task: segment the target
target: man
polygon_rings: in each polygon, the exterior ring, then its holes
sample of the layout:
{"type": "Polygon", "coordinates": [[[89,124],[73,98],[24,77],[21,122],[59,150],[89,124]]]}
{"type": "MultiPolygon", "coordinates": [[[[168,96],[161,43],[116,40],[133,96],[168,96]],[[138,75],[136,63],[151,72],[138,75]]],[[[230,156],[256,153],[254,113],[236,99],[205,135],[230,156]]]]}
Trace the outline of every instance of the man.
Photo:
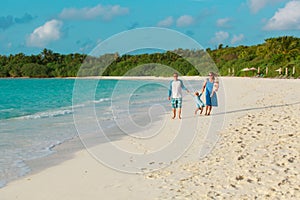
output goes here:
{"type": "Polygon", "coordinates": [[[182,100],[182,89],[187,91],[189,94],[189,91],[185,87],[183,84],[182,80],[178,79],[178,73],[174,73],[173,76],[174,78],[175,79],[170,82],[169,95],[168,100],[172,99],[171,100],[173,115],[172,119],[175,119],[176,115],[176,109],[178,109],[178,118],[181,119],[182,100]]]}

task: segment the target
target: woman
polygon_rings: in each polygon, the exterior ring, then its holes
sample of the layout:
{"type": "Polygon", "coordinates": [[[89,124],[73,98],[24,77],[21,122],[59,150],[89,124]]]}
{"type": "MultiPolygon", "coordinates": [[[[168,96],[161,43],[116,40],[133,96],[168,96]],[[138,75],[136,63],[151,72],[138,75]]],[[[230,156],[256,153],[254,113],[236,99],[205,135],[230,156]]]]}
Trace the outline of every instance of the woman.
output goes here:
{"type": "Polygon", "coordinates": [[[205,90],[206,106],[206,110],[205,115],[210,115],[213,106],[216,107],[218,106],[218,103],[216,91],[218,90],[219,84],[215,77],[215,74],[212,72],[209,73],[209,78],[207,78],[203,85],[202,90],[202,94],[205,90]]]}

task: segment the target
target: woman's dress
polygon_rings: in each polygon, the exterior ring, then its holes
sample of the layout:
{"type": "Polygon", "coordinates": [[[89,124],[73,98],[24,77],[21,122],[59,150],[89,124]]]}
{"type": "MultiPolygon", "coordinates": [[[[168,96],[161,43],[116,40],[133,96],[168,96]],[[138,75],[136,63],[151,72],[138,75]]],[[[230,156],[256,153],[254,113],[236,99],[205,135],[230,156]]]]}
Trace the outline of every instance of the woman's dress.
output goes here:
{"type": "Polygon", "coordinates": [[[213,93],[215,94],[211,97],[210,97],[213,90],[214,84],[214,82],[209,82],[211,81],[207,80],[206,85],[205,95],[206,97],[206,105],[208,106],[212,106],[217,107],[218,105],[218,101],[216,92],[213,93]]]}

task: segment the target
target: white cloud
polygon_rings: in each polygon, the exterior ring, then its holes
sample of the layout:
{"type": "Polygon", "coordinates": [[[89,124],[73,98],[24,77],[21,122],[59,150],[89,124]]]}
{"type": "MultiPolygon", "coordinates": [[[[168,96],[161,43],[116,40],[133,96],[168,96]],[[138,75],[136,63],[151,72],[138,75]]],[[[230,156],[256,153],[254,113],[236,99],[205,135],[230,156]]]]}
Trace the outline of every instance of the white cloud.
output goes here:
{"type": "Polygon", "coordinates": [[[216,32],[215,35],[211,40],[212,43],[218,44],[222,43],[228,39],[229,38],[229,34],[228,32],[220,31],[218,32],[216,32]]]}
{"type": "Polygon", "coordinates": [[[176,24],[178,27],[185,27],[190,25],[194,23],[194,21],[195,21],[193,17],[189,15],[183,15],[181,16],[177,19],[176,24]]]}
{"type": "Polygon", "coordinates": [[[68,19],[87,20],[94,19],[99,17],[105,20],[111,20],[113,17],[127,14],[129,13],[129,9],[125,7],[121,7],[120,5],[113,5],[103,6],[99,4],[99,5],[92,7],[87,7],[78,9],[76,8],[65,8],[59,15],[61,19],[68,19]]]}
{"type": "Polygon", "coordinates": [[[253,13],[257,13],[258,11],[264,7],[265,7],[265,6],[269,0],[248,0],[248,2],[250,9],[253,13]]]}
{"type": "Polygon", "coordinates": [[[269,4],[275,3],[283,1],[287,1],[285,0],[248,0],[248,4],[250,8],[250,10],[254,13],[256,13],[263,8],[269,4]]]}
{"type": "Polygon", "coordinates": [[[269,30],[300,30],[300,1],[292,0],[286,4],[284,8],[280,8],[274,15],[271,19],[269,19],[267,23],[264,28],[264,29],[269,30]]]}
{"type": "Polygon", "coordinates": [[[162,27],[169,27],[173,24],[174,20],[172,16],[170,16],[168,17],[163,20],[158,22],[157,26],[162,27]]]}
{"type": "Polygon", "coordinates": [[[60,39],[62,34],[61,31],[62,25],[64,24],[60,21],[55,19],[48,21],[43,25],[35,29],[28,37],[26,42],[27,44],[27,46],[39,47],[43,47],[50,42],[53,41],[60,39]]]}
{"type": "Polygon", "coordinates": [[[243,40],[244,39],[244,35],[242,34],[238,34],[240,35],[234,35],[231,40],[231,44],[235,44],[243,40]]]}
{"type": "Polygon", "coordinates": [[[229,27],[228,22],[232,21],[231,20],[230,18],[221,18],[217,20],[216,25],[219,27],[225,27],[223,28],[229,27]]]}

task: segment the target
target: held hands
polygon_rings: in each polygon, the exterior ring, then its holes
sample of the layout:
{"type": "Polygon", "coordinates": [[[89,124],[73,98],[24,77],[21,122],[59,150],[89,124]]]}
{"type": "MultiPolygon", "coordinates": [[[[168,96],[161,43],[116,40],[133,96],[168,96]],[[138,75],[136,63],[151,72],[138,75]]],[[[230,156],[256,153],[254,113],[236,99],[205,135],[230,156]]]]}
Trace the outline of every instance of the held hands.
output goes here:
{"type": "Polygon", "coordinates": [[[168,97],[169,102],[170,101],[170,97],[168,97]]]}

